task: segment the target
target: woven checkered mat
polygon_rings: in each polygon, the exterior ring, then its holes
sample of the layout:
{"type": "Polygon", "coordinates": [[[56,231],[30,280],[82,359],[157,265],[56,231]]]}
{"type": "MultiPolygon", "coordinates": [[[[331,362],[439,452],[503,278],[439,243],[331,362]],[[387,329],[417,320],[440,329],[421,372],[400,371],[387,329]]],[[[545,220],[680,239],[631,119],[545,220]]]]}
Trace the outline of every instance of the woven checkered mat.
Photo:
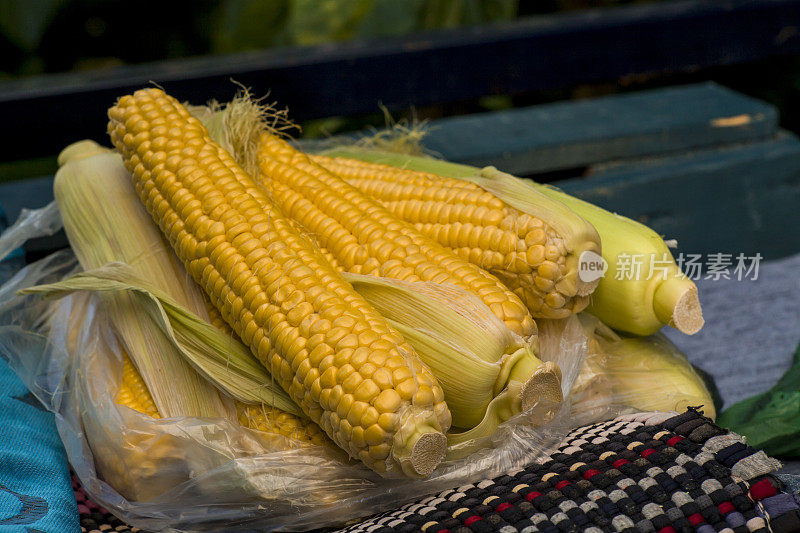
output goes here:
{"type": "Polygon", "coordinates": [[[81,486],[77,478],[73,473],[72,478],[72,486],[74,491],[79,513],[82,533],[109,533],[113,532],[122,533],[136,533],[142,530],[128,525],[90,499],[81,486]]]}
{"type": "MultiPolygon", "coordinates": [[[[746,445],[740,436],[720,428],[692,409],[681,415],[650,413],[623,417],[607,422],[583,427],[571,432],[553,454],[517,472],[444,492],[340,530],[347,533],[424,532],[428,533],[513,532],[531,533],[592,532],[723,532],[727,533],[762,532],[784,533],[800,531],[800,504],[772,474],[781,463],[746,445]]],[[[84,533],[137,531],[91,501],[73,476],[74,487],[84,533]]]]}
{"type": "Polygon", "coordinates": [[[512,532],[650,532],[671,533],[694,531],[701,533],[788,532],[800,531],[800,504],[790,493],[782,492],[782,482],[772,475],[780,466],[779,462],[746,445],[740,436],[722,429],[696,411],[690,410],[680,415],[658,413],[640,414],[580,428],[572,432],[552,454],[525,468],[499,477],[444,492],[340,530],[347,533],[425,532],[429,533],[512,532]]]}

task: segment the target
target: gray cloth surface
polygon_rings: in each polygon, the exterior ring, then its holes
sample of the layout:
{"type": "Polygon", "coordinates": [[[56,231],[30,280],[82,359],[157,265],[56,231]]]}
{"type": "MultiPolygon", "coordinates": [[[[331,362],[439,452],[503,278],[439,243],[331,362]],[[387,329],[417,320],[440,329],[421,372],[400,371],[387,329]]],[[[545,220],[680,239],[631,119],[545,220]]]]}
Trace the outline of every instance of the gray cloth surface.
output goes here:
{"type": "MultiPolygon", "coordinates": [[[[757,280],[714,280],[704,279],[696,281],[706,323],[700,332],[692,336],[684,335],[670,327],[662,331],[685,353],[691,362],[714,377],[725,407],[751,396],[769,390],[789,368],[792,356],[800,340],[800,254],[774,261],[761,262],[757,280]]],[[[784,472],[800,473],[800,461],[792,461],[785,466],[784,472]]]]}

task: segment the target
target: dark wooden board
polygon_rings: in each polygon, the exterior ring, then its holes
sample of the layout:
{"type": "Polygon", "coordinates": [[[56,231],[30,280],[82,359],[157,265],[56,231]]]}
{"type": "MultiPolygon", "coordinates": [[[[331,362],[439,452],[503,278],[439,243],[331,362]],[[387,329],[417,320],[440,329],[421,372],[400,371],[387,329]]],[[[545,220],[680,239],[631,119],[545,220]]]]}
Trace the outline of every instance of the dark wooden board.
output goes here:
{"type": "Polygon", "coordinates": [[[289,107],[295,120],[329,116],[376,112],[380,101],[391,109],[474,98],[489,94],[506,94],[617,79],[625,75],[682,71],[755,60],[776,55],[800,53],[800,0],[687,0],[654,3],[521,19],[508,23],[432,33],[387,40],[293,49],[273,49],[245,54],[123,67],[111,70],[20,79],[0,85],[0,123],[14,128],[0,146],[0,161],[56,154],[65,144],[84,137],[104,140],[106,110],[118,96],[156,81],[179,99],[200,102],[213,98],[226,101],[234,94],[233,78],[289,107]]]}
{"type": "Polygon", "coordinates": [[[774,107],[712,83],[666,88],[577,101],[561,102],[505,111],[448,118],[432,122],[429,134],[425,138],[425,146],[449,160],[479,166],[492,165],[518,175],[573,168],[618,159],[682,151],[717,145],[765,139],[775,134],[778,124],[777,111],[774,107]]]}
{"type": "Polygon", "coordinates": [[[638,162],[606,169],[586,178],[559,181],[557,185],[566,191],[612,211],[644,222],[669,239],[677,239],[680,251],[687,253],[727,253],[752,255],[759,252],[767,260],[800,253],[800,140],[792,134],[783,133],[773,140],[689,153],[673,157],[638,162]]]}

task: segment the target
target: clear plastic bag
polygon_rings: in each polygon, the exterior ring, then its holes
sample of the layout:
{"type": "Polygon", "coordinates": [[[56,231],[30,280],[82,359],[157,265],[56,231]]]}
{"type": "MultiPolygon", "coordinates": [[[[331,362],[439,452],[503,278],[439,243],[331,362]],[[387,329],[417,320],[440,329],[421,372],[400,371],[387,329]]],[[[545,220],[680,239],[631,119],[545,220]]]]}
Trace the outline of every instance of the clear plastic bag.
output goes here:
{"type": "MultiPolygon", "coordinates": [[[[565,401],[553,420],[544,427],[534,428],[536,406],[502,423],[481,449],[462,459],[443,462],[427,480],[385,479],[334,450],[243,428],[231,420],[184,418],[154,419],[115,403],[122,375],[122,351],[109,327],[99,298],[81,292],[58,300],[45,300],[36,295],[17,295],[18,290],[63,279],[79,269],[70,251],[62,251],[26,267],[0,288],[0,349],[9,355],[11,366],[56,418],[58,430],[72,466],[90,496],[125,521],[146,530],[241,531],[299,530],[336,526],[407,503],[433,493],[520,468],[548,452],[576,423],[570,415],[569,390],[577,377],[587,350],[587,339],[576,319],[567,322],[560,338],[542,343],[541,359],[554,361],[562,368],[565,401]],[[74,316],[86,316],[77,323],[74,316]]],[[[15,224],[13,234],[16,244],[21,234],[31,238],[41,235],[40,227],[58,228],[57,211],[51,207],[28,220],[36,220],[36,225],[15,224]]],[[[4,250],[4,235],[0,237],[0,250],[4,250]]]]}
{"type": "MultiPolygon", "coordinates": [[[[580,373],[574,384],[572,392],[572,407],[574,412],[585,416],[590,412],[596,416],[613,416],[629,411],[685,411],[689,406],[702,408],[704,414],[713,419],[717,416],[712,396],[702,378],[676,346],[660,333],[646,337],[620,336],[596,318],[587,314],[580,314],[580,321],[588,340],[587,354],[580,373]]],[[[558,323],[549,325],[551,330],[558,330],[558,323]]],[[[552,335],[558,335],[558,331],[551,331],[552,335]]]]}

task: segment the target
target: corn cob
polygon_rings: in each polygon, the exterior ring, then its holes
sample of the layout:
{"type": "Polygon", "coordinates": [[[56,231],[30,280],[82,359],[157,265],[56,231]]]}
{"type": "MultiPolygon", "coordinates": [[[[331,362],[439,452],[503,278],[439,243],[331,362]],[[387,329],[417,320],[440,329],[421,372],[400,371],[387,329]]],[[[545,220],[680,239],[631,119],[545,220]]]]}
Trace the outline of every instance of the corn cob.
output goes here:
{"type": "Polygon", "coordinates": [[[594,316],[584,313],[578,316],[589,341],[591,359],[590,364],[583,368],[580,381],[588,385],[589,390],[596,387],[609,393],[606,402],[615,405],[626,405],[641,411],[683,411],[690,406],[703,406],[704,413],[712,419],[716,416],[713,400],[703,381],[686,358],[667,338],[660,334],[646,337],[621,337],[594,316]]]}
{"type": "MultiPolygon", "coordinates": [[[[487,191],[472,183],[419,171],[344,157],[312,155],[311,160],[342,178],[368,196],[377,200],[395,215],[464,259],[491,272],[521,297],[533,316],[539,318],[564,318],[585,308],[597,282],[585,282],[578,277],[577,260],[585,250],[600,253],[599,237],[587,222],[568,210],[562,209],[557,213],[558,218],[546,217],[546,210],[535,215],[518,211],[487,191]]],[[[553,204],[552,200],[542,197],[539,204],[553,204]]]]}
{"type": "MultiPolygon", "coordinates": [[[[491,168],[483,169],[422,157],[351,148],[336,148],[325,153],[331,156],[383,163],[474,183],[520,211],[534,215],[541,198],[546,197],[587,221],[594,226],[602,241],[602,257],[610,273],[600,277],[587,309],[615,329],[639,335],[651,335],[666,324],[688,334],[694,334],[702,328],[704,322],[695,284],[683,275],[662,238],[651,229],[644,225],[571,196],[553,187],[514,177],[491,168]],[[637,279],[615,279],[621,262],[636,255],[641,262],[641,276],[637,279]]],[[[557,220],[557,217],[541,217],[549,221],[557,220]]]]}
{"type": "Polygon", "coordinates": [[[616,402],[631,406],[640,411],[683,411],[690,406],[702,406],[704,413],[712,419],[716,417],[716,413],[713,400],[701,378],[695,371],[684,355],[662,334],[646,337],[624,337],[615,339],[597,338],[602,350],[605,355],[603,369],[605,375],[609,378],[616,402]]]}
{"type": "Polygon", "coordinates": [[[133,177],[136,190],[194,279],[198,282],[225,319],[295,401],[339,446],[377,472],[401,472],[411,476],[427,476],[444,456],[444,433],[451,423],[441,388],[407,343],[336,272],[307,238],[299,233],[228,153],[210,139],[206,130],[182,105],[159,89],[145,89],[121,98],[109,111],[109,133],[133,177]]]}
{"type": "Polygon", "coordinates": [[[663,238],[647,226],[631,219],[608,211],[549,186],[527,182],[527,186],[563,203],[593,223],[601,236],[603,244],[603,257],[608,267],[607,273],[600,281],[587,310],[610,326],[618,330],[644,336],[653,334],[665,324],[691,336],[705,325],[696,285],[681,272],[663,238]],[[632,264],[638,260],[639,268],[630,270],[630,280],[620,267],[626,259],[632,264]]]}
{"type": "Polygon", "coordinates": [[[412,227],[403,223],[379,205],[342,180],[310,161],[306,155],[271,133],[263,133],[258,150],[261,183],[286,215],[296,220],[315,236],[320,245],[333,254],[340,266],[348,272],[411,281],[429,281],[453,284],[477,294],[512,331],[525,337],[535,334],[535,324],[519,298],[487,272],[456,256],[412,227]]]}
{"type": "MultiPolygon", "coordinates": [[[[345,279],[404,336],[434,373],[442,387],[453,418],[453,425],[463,429],[471,429],[482,424],[477,434],[491,434],[497,424],[522,411],[530,408],[543,398],[561,403],[560,369],[551,362],[543,363],[534,353],[531,345],[512,332],[473,294],[452,285],[418,282],[408,282],[354,274],[345,274],[345,279]],[[497,421],[484,423],[490,404],[495,404],[498,411],[497,421]]],[[[544,416],[534,422],[541,424],[549,420],[544,416]]]]}

